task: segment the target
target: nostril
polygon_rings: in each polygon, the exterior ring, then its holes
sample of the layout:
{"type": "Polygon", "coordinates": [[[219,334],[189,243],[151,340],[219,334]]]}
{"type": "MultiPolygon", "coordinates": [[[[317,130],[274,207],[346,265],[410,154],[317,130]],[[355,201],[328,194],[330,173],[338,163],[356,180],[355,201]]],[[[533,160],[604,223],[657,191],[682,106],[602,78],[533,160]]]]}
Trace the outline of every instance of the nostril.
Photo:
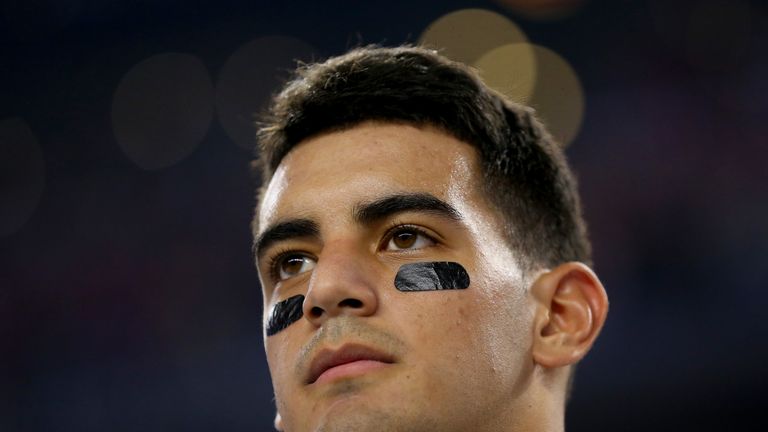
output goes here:
{"type": "Polygon", "coordinates": [[[316,307],[312,307],[309,312],[309,315],[314,318],[317,318],[321,316],[323,312],[323,309],[319,307],[315,306],[316,307]]]}
{"type": "Polygon", "coordinates": [[[341,307],[348,307],[356,309],[361,308],[363,307],[363,303],[360,300],[352,298],[348,298],[340,302],[339,305],[341,307]]]}

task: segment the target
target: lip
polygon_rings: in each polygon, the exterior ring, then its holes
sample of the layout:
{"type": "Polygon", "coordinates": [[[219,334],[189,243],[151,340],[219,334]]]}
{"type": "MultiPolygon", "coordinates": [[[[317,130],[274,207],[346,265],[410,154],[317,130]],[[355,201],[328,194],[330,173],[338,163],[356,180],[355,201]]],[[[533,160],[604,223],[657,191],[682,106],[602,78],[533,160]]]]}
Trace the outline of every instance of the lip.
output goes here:
{"type": "Polygon", "coordinates": [[[361,375],[373,370],[378,369],[394,362],[393,356],[367,346],[356,344],[347,344],[335,350],[324,349],[317,353],[311,362],[306,380],[307,384],[327,382],[337,379],[361,375]]]}

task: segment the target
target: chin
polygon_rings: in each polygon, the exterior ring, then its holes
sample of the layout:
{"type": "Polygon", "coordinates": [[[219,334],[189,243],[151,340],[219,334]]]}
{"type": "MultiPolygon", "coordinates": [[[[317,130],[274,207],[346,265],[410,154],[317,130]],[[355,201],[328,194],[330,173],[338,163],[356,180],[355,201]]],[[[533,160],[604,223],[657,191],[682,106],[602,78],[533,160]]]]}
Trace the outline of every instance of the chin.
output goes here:
{"type": "Polygon", "coordinates": [[[374,410],[369,407],[363,408],[359,406],[355,407],[350,404],[343,404],[345,405],[342,409],[329,411],[320,422],[312,431],[323,432],[347,431],[374,432],[399,431],[412,428],[413,424],[401,416],[390,413],[380,410],[374,410]]]}
{"type": "MultiPolygon", "coordinates": [[[[379,432],[417,430],[433,430],[430,428],[418,426],[425,420],[409,414],[408,410],[401,407],[387,406],[383,404],[380,396],[363,393],[358,393],[337,396],[328,406],[322,408],[322,411],[315,413],[315,418],[311,419],[303,418],[299,414],[299,422],[307,425],[306,432],[355,432],[379,432]]],[[[285,428],[285,432],[305,432],[303,429],[294,429],[289,426],[285,428]]]]}

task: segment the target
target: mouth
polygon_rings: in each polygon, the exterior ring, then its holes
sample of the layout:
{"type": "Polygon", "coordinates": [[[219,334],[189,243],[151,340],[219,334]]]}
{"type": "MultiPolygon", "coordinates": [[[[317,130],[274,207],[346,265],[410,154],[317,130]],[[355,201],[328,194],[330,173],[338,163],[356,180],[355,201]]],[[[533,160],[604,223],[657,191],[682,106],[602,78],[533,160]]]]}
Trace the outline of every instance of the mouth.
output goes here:
{"type": "Polygon", "coordinates": [[[388,366],[394,363],[393,356],[363,345],[347,344],[336,350],[330,350],[326,349],[319,352],[311,362],[306,382],[308,384],[331,382],[340,379],[356,377],[388,366]]]}

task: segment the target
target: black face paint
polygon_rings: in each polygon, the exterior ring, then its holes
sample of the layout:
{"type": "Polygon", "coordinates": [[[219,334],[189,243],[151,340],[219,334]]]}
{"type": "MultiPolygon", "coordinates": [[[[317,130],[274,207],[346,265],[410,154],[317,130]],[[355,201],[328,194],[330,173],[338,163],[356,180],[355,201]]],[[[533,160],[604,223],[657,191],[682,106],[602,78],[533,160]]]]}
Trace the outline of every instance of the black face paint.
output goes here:
{"type": "Polygon", "coordinates": [[[302,318],[303,314],[303,304],[305,297],[304,295],[296,295],[277,303],[274,307],[266,327],[266,332],[267,336],[271,336],[283,330],[293,323],[302,318]]]}
{"type": "Polygon", "coordinates": [[[459,264],[454,262],[420,262],[402,265],[395,278],[395,287],[400,291],[420,291],[443,290],[466,289],[470,284],[469,276],[465,269],[459,264]]]}

